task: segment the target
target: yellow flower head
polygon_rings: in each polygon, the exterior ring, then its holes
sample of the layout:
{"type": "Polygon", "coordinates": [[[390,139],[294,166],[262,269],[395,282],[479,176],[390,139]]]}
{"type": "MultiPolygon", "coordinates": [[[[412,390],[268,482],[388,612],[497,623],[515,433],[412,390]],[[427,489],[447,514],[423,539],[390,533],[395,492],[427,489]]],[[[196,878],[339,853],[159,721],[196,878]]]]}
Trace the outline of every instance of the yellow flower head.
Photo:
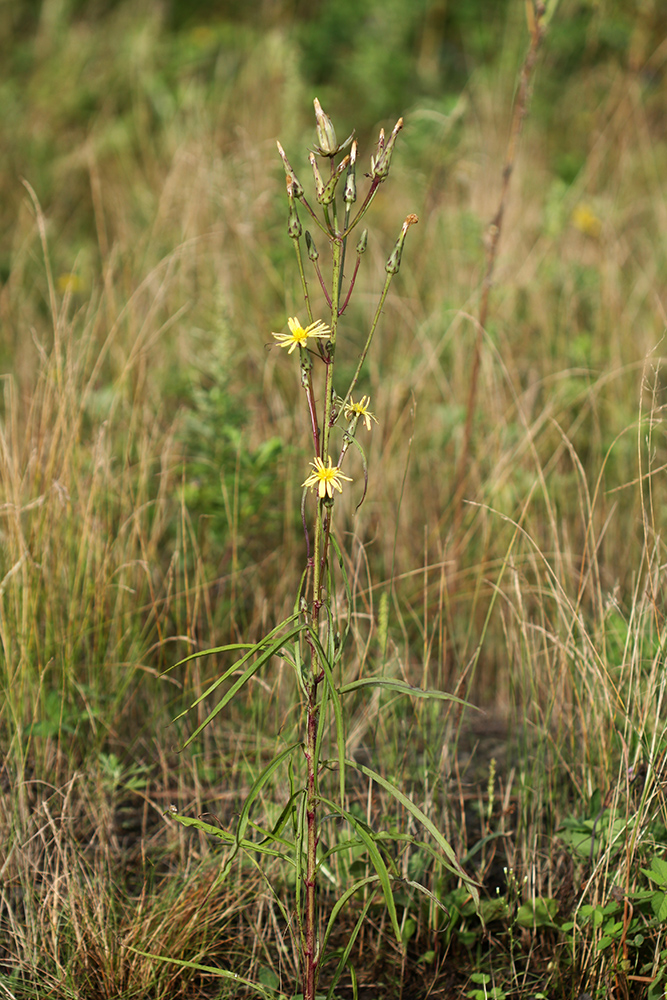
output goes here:
{"type": "Polygon", "coordinates": [[[279,346],[288,348],[288,353],[291,353],[296,347],[305,348],[309,337],[321,338],[325,339],[329,337],[331,333],[331,329],[321,321],[315,321],[305,328],[302,327],[297,317],[288,318],[288,325],[290,330],[290,334],[276,333],[272,333],[272,336],[278,340],[279,346]]]}
{"type": "Polygon", "coordinates": [[[355,403],[352,398],[346,406],[344,413],[346,419],[350,420],[355,416],[360,417],[364,420],[367,430],[371,431],[371,420],[377,422],[377,418],[369,411],[368,407],[370,403],[370,396],[363,396],[359,402],[355,403]]]}
{"type": "Polygon", "coordinates": [[[319,497],[324,498],[326,494],[333,499],[333,488],[342,493],[342,487],[341,480],[352,481],[350,477],[345,476],[340,470],[338,466],[332,466],[332,461],[330,455],[328,458],[328,468],[319,457],[315,457],[314,461],[310,463],[315,469],[302,484],[303,487],[317,488],[319,497]]]}
{"type": "Polygon", "coordinates": [[[575,208],[571,217],[571,221],[574,227],[585,235],[595,239],[600,237],[602,229],[602,221],[596,214],[591,205],[585,202],[580,202],[575,208]]]}

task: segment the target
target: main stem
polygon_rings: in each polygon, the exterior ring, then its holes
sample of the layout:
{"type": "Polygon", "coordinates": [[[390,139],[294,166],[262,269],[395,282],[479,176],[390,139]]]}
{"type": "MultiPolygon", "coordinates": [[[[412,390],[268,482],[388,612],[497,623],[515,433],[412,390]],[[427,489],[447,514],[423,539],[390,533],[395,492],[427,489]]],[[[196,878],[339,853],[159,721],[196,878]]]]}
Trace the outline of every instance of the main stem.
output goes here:
{"type": "MultiPolygon", "coordinates": [[[[307,726],[305,752],[307,767],[306,809],[307,837],[304,965],[303,1000],[315,1000],[319,956],[317,950],[317,864],[318,818],[317,810],[318,788],[317,734],[319,721],[318,688],[323,672],[316,649],[311,645],[312,670],[308,685],[307,726]]],[[[343,244],[337,235],[332,240],[333,267],[331,297],[331,333],[326,370],[324,412],[320,458],[326,465],[328,456],[334,394],[333,389],[333,375],[339,307],[343,244]]],[[[319,613],[322,605],[328,537],[331,525],[331,511],[325,519],[322,501],[318,497],[314,542],[312,626],[317,634],[319,627],[319,613]]]]}
{"type": "Polygon", "coordinates": [[[315,1000],[316,992],[318,962],[316,928],[316,903],[317,849],[318,834],[317,827],[317,766],[316,753],[318,721],[317,688],[318,682],[314,677],[309,686],[309,691],[305,756],[307,761],[307,791],[306,798],[307,844],[306,896],[304,974],[303,990],[304,1000],[315,1000]]]}

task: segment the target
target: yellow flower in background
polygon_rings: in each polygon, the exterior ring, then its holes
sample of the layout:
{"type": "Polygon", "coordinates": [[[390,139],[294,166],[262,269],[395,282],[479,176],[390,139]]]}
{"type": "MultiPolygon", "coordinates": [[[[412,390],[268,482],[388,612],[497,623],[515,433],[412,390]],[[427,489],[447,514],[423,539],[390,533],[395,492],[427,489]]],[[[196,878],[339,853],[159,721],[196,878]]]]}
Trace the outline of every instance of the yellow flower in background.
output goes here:
{"type": "Polygon", "coordinates": [[[309,337],[321,338],[325,339],[329,337],[331,333],[330,328],[321,321],[315,321],[305,328],[302,327],[297,317],[288,318],[288,325],[290,330],[290,334],[276,333],[271,334],[279,342],[279,346],[288,348],[288,353],[291,353],[296,347],[305,348],[309,337]]]}
{"type": "Polygon", "coordinates": [[[319,497],[324,498],[326,494],[333,499],[333,488],[342,493],[342,485],[341,480],[352,481],[350,477],[345,476],[340,470],[339,466],[332,466],[332,461],[330,455],[328,458],[328,467],[324,465],[323,461],[317,456],[310,464],[314,467],[314,471],[309,476],[302,484],[303,487],[317,488],[319,497]]]}
{"type": "Polygon", "coordinates": [[[600,219],[595,213],[591,205],[585,202],[582,202],[577,205],[572,213],[571,220],[573,226],[585,235],[597,239],[601,235],[602,223],[600,219]]]}
{"type": "Polygon", "coordinates": [[[363,419],[368,431],[371,431],[371,420],[377,422],[377,418],[369,411],[368,407],[370,403],[370,396],[362,396],[361,400],[356,404],[351,397],[345,408],[344,415],[347,420],[351,420],[354,415],[359,416],[363,419]]]}
{"type": "Polygon", "coordinates": [[[81,291],[83,287],[83,283],[80,277],[74,273],[61,273],[57,279],[57,285],[58,291],[62,294],[70,293],[73,294],[81,291]]]}

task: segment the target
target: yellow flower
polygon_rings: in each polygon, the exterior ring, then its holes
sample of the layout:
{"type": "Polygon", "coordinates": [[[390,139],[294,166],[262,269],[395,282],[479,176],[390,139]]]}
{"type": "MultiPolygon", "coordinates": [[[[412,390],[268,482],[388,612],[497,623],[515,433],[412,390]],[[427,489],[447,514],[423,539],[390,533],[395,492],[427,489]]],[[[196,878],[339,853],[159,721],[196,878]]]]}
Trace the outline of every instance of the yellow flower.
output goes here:
{"type": "Polygon", "coordinates": [[[340,470],[338,466],[332,466],[332,461],[329,455],[327,468],[319,457],[315,457],[314,461],[310,463],[314,468],[314,473],[313,471],[301,486],[315,488],[317,485],[319,498],[324,498],[326,494],[333,499],[333,488],[342,493],[342,487],[341,480],[352,481],[350,477],[345,476],[340,470]]]}
{"type": "Polygon", "coordinates": [[[370,401],[370,396],[362,396],[360,402],[354,403],[352,397],[347,405],[346,403],[344,415],[348,421],[355,416],[362,417],[365,423],[367,430],[371,431],[371,420],[377,422],[377,418],[370,412],[368,408],[370,401]]]}
{"type": "Polygon", "coordinates": [[[57,286],[58,290],[61,294],[72,293],[76,293],[81,291],[83,287],[83,283],[80,277],[74,273],[63,273],[58,276],[57,281],[57,286]]]}
{"type": "Polygon", "coordinates": [[[602,228],[602,222],[596,214],[590,204],[581,201],[575,208],[571,217],[571,221],[574,227],[585,235],[595,239],[599,238],[602,228]]]}
{"type": "Polygon", "coordinates": [[[296,347],[305,348],[309,337],[322,338],[326,339],[330,336],[331,332],[330,328],[321,321],[317,320],[304,329],[300,324],[297,317],[288,318],[288,325],[290,330],[290,334],[276,333],[272,333],[272,336],[278,340],[280,347],[287,347],[290,354],[296,347]]]}

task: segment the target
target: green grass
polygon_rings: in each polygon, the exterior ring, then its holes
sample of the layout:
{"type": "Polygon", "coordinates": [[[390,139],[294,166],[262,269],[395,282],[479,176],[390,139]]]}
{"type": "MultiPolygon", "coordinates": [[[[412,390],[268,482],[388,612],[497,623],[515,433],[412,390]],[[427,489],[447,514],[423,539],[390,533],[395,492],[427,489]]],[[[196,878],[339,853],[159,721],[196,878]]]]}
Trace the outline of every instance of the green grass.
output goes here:
{"type": "MultiPolygon", "coordinates": [[[[270,338],[301,305],[285,227],[284,180],[274,141],[279,136],[289,154],[314,142],[309,109],[314,90],[289,27],[218,22],[169,31],[156,10],[122,4],[101,21],[64,16],[57,31],[25,32],[4,80],[0,233],[0,643],[0,983],[9,996],[63,998],[237,996],[234,988],[193,965],[225,968],[291,996],[299,965],[271,893],[248,867],[210,893],[221,859],[214,842],[169,820],[169,808],[231,826],[256,773],[297,729],[289,669],[277,662],[248,689],[249,694],[182,754],[176,752],[206,714],[171,723],[214,676],[215,664],[200,660],[163,676],[161,671],[197,648],[257,638],[289,613],[304,561],[299,489],[310,457],[302,430],[299,390],[270,338]],[[193,964],[172,967],[130,949],[193,964]]],[[[360,389],[371,394],[378,422],[369,447],[369,495],[358,513],[345,493],[338,505],[354,599],[349,675],[384,675],[461,694],[480,709],[462,714],[373,693],[350,710],[348,755],[404,783],[486,888],[487,934],[455,880],[439,874],[426,851],[408,846],[396,859],[406,879],[424,881],[450,914],[404,885],[395,893],[407,958],[394,947],[382,907],[371,907],[358,942],[357,969],[392,995],[473,995],[494,988],[510,997],[662,996],[666,921],[660,885],[665,847],[664,460],[662,345],[665,323],[665,134],[653,45],[644,43],[645,74],[630,69],[613,31],[596,59],[562,40],[569,5],[562,3],[538,64],[534,108],[519,146],[482,347],[480,386],[462,519],[456,526],[453,503],[484,267],[483,233],[497,206],[514,87],[526,32],[509,14],[501,50],[476,65],[472,41],[460,51],[476,66],[459,95],[412,86],[409,107],[395,107],[380,88],[359,107],[365,155],[378,117],[405,115],[387,196],[373,208],[368,266],[344,323],[344,334],[361,350],[387,253],[407,212],[419,214],[382,319],[381,346],[360,389]]],[[[391,828],[409,822],[399,806],[360,779],[348,807],[391,828]]],[[[341,882],[364,860],[333,854],[332,879],[341,882]]],[[[336,127],[346,136],[357,112],[340,98],[336,127]]],[[[253,819],[276,820],[270,788],[253,819]]],[[[270,876],[289,899],[290,881],[278,867],[270,876]]],[[[356,51],[354,66],[377,65],[356,51]]]]}

